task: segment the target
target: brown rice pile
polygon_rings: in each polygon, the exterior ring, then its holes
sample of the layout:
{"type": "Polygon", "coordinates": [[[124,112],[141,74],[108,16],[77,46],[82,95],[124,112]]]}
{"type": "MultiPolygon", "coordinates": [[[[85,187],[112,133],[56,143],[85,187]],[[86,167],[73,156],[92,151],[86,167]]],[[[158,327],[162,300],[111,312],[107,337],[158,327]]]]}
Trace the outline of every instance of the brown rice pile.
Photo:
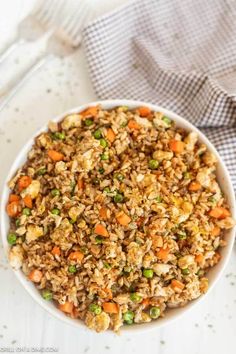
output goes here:
{"type": "Polygon", "coordinates": [[[130,111],[126,106],[104,111],[101,107],[90,107],[82,112],[68,115],[59,123],[49,122],[49,129],[37,137],[26,162],[9,183],[12,193],[9,197],[7,211],[11,221],[8,239],[11,246],[9,257],[11,265],[17,269],[21,268],[27,278],[33,281],[46,301],[54,301],[55,305],[69,316],[80,319],[90,328],[98,332],[110,329],[118,331],[121,325],[148,322],[164,316],[167,309],[182,306],[206,292],[208,287],[207,270],[220,261],[220,247],[225,246],[224,231],[234,225],[226,201],[216,180],[215,172],[217,161],[214,155],[202,144],[198,142],[197,134],[176,128],[174,122],[159,112],[153,112],[144,106],[130,111]]]}

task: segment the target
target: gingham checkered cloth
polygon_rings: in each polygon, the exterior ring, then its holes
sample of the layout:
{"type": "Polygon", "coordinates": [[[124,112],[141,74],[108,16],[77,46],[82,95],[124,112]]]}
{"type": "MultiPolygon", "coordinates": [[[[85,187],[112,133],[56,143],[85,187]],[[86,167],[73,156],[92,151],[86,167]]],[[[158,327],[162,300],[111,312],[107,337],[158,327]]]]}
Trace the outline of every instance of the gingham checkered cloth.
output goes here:
{"type": "Polygon", "coordinates": [[[90,74],[95,91],[100,99],[111,99],[118,98],[135,99],[155,103],[174,111],[201,128],[213,143],[225,161],[236,189],[236,0],[135,0],[109,14],[98,19],[86,27],[84,31],[84,42],[90,74]]]}

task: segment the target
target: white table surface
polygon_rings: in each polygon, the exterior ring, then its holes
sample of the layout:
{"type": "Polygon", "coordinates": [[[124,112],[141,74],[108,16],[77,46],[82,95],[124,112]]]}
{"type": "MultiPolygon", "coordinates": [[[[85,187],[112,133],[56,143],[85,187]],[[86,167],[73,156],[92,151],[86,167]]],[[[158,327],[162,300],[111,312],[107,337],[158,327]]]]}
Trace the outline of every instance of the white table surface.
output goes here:
{"type": "MultiPolygon", "coordinates": [[[[132,335],[98,334],[88,331],[82,331],[63,323],[49,315],[35,303],[18,282],[9,267],[0,245],[0,352],[17,351],[20,347],[22,353],[31,352],[36,348],[55,348],[60,354],[80,354],[84,353],[99,354],[107,353],[116,354],[146,353],[171,354],[220,354],[224,353],[231,354],[235,353],[236,317],[236,250],[234,249],[230,263],[221,279],[211,293],[203,301],[177,322],[162,329],[131,336],[132,335]]],[[[25,85],[5,110],[0,113],[0,181],[1,185],[16,154],[32,133],[52,117],[71,107],[96,99],[87,72],[83,48],[80,48],[74,55],[64,60],[53,59],[25,85]]],[[[35,1],[29,0],[0,0],[0,48],[12,36],[17,24],[31,8],[35,1]]],[[[4,78],[14,75],[24,66],[29,56],[35,49],[35,45],[23,46],[0,67],[0,85],[4,83],[4,78]]],[[[102,13],[126,0],[93,0],[98,12],[102,13]]]]}

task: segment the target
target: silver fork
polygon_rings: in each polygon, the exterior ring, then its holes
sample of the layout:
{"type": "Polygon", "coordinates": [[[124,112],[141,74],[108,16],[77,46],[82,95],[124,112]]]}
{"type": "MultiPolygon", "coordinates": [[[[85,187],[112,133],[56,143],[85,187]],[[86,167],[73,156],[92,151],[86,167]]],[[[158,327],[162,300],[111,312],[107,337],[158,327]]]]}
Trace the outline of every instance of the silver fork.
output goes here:
{"type": "Polygon", "coordinates": [[[64,57],[71,54],[80,45],[81,41],[81,37],[82,29],[91,16],[91,12],[89,15],[89,6],[87,0],[81,0],[75,4],[76,6],[70,15],[66,16],[60,27],[54,30],[52,34],[48,37],[46,48],[41,54],[22,74],[12,81],[10,81],[4,90],[0,91],[0,96],[5,95],[0,103],[0,111],[4,108],[9,101],[18,91],[22,87],[26,81],[32,77],[51,57],[55,56],[60,57],[64,57]]]}
{"type": "Polygon", "coordinates": [[[64,0],[40,0],[33,9],[32,12],[23,19],[18,26],[15,37],[7,43],[0,53],[0,63],[4,61],[8,56],[11,52],[19,46],[27,41],[33,41],[39,38],[45,33],[45,29],[52,25],[54,21],[64,2],[64,0]]]}

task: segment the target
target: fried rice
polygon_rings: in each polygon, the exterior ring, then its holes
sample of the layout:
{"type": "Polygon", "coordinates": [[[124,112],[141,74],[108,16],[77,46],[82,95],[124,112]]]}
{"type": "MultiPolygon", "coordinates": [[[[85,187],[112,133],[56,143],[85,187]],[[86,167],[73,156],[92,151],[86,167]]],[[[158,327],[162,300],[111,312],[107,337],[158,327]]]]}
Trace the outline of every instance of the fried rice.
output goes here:
{"type": "Polygon", "coordinates": [[[220,248],[225,246],[224,231],[234,226],[229,208],[216,178],[217,159],[198,139],[196,132],[188,132],[175,126],[174,122],[160,112],[154,112],[146,107],[138,107],[132,110],[127,107],[118,107],[108,110],[93,106],[82,112],[68,115],[59,123],[50,122],[48,130],[36,137],[26,161],[9,183],[11,194],[6,208],[10,219],[8,241],[10,245],[9,259],[13,268],[22,270],[26,277],[33,282],[46,301],[51,301],[68,316],[84,321],[88,327],[98,332],[111,329],[117,332],[122,326],[147,322],[163,317],[168,308],[183,306],[207,291],[208,287],[207,271],[220,261],[220,248]]]}

